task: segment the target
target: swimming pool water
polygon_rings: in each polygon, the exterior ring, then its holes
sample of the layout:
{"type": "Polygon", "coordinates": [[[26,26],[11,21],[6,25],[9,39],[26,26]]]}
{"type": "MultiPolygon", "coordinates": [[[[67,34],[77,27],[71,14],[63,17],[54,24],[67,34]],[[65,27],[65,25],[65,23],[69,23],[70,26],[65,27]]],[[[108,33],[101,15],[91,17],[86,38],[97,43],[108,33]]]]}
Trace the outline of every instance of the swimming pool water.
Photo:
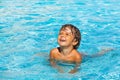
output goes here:
{"type": "Polygon", "coordinates": [[[118,0],[62,0],[0,0],[0,80],[119,80],[120,78],[120,53],[119,55],[120,49],[120,1],[118,0]],[[49,51],[53,48],[58,46],[57,41],[57,36],[61,25],[66,24],[66,23],[70,23],[75,25],[76,26],[80,29],[82,35],[82,39],[81,44],[78,50],[78,51],[83,52],[89,54],[94,54],[98,52],[103,48],[114,48],[114,50],[109,52],[103,56],[94,58],[88,59],[81,63],[80,68],[80,69],[77,73],[73,74],[65,73],[60,73],[50,66],[48,59],[49,59],[49,51]]]}

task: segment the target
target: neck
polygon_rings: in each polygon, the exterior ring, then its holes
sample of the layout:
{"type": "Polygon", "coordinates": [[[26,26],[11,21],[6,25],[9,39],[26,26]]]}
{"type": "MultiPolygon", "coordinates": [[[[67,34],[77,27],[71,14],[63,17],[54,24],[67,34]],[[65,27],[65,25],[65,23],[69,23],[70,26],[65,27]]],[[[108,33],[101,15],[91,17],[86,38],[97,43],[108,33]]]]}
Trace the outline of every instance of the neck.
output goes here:
{"type": "Polygon", "coordinates": [[[72,52],[73,48],[74,47],[60,47],[60,50],[63,55],[68,55],[72,52]]]}

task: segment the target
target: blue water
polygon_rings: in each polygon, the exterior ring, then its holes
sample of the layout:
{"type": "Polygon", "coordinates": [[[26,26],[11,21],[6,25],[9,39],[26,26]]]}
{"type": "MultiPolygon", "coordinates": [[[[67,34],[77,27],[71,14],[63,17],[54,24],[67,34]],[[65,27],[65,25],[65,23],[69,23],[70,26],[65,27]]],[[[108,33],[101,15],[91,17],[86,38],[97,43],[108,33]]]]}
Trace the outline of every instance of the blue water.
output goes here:
{"type": "Polygon", "coordinates": [[[120,49],[120,0],[0,0],[0,80],[119,80],[120,78],[120,53],[119,55],[120,49]],[[66,23],[70,23],[76,26],[80,29],[82,35],[82,39],[81,44],[78,50],[78,51],[83,52],[87,54],[95,54],[100,51],[101,51],[102,48],[114,48],[114,50],[109,52],[103,56],[85,60],[85,61],[81,63],[80,68],[80,69],[77,73],[73,74],[65,73],[60,73],[56,70],[50,66],[48,59],[49,51],[53,48],[58,46],[57,41],[57,36],[61,25],[66,24],[66,23]]]}

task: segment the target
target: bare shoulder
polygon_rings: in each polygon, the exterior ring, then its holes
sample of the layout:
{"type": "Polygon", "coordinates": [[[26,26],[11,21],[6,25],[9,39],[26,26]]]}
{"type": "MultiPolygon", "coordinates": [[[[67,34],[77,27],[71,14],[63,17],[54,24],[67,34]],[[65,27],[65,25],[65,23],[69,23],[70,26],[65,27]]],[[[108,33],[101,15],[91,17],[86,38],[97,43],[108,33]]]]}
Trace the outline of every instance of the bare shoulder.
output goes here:
{"type": "Polygon", "coordinates": [[[58,51],[58,49],[57,48],[53,48],[50,52],[51,54],[59,52],[58,51]]]}
{"type": "Polygon", "coordinates": [[[58,49],[57,48],[53,48],[50,52],[50,57],[53,57],[55,53],[59,52],[58,51],[58,49]]]}
{"type": "Polygon", "coordinates": [[[82,56],[81,53],[80,53],[76,50],[73,52],[75,53],[75,57],[77,61],[81,61],[82,60],[82,56]]]}
{"type": "Polygon", "coordinates": [[[79,59],[83,58],[82,57],[82,54],[78,52],[77,51],[77,56],[75,56],[79,59]]]}
{"type": "Polygon", "coordinates": [[[77,63],[81,63],[82,59],[82,57],[81,53],[76,50],[75,51],[75,60],[77,63]]]}

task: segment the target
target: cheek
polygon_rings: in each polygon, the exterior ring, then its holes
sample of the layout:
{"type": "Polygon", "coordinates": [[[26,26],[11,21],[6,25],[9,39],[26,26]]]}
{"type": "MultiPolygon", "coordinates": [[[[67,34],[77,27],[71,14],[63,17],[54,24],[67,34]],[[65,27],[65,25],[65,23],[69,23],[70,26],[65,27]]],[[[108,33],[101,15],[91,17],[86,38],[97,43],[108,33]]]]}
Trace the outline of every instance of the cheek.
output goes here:
{"type": "Polygon", "coordinates": [[[59,42],[59,38],[60,39],[58,35],[57,42],[59,42]]]}
{"type": "Polygon", "coordinates": [[[61,39],[60,38],[60,36],[58,36],[57,40],[61,39]]]}
{"type": "Polygon", "coordinates": [[[66,38],[70,39],[69,40],[73,41],[74,39],[74,37],[70,36],[66,38]]]}

